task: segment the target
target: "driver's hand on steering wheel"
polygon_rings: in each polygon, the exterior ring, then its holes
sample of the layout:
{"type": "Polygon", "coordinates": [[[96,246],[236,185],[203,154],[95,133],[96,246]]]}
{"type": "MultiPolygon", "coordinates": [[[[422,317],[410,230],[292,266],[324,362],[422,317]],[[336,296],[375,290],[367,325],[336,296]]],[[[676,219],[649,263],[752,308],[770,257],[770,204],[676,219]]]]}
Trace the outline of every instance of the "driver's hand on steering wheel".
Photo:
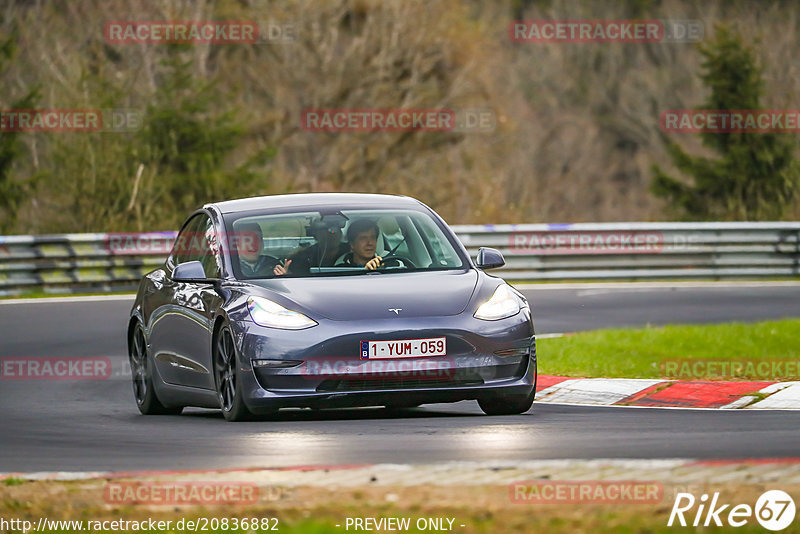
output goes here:
{"type": "Polygon", "coordinates": [[[382,257],[380,256],[375,256],[375,257],[369,260],[365,265],[366,270],[376,270],[382,263],[382,257]]]}

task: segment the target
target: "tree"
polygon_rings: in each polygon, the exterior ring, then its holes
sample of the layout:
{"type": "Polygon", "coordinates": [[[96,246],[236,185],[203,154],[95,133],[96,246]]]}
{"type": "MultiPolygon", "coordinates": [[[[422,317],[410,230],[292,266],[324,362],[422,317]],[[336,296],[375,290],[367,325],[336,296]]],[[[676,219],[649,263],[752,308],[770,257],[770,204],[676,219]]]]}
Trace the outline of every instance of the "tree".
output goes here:
{"type": "MultiPolygon", "coordinates": [[[[667,199],[678,214],[691,219],[763,220],[780,218],[793,199],[800,177],[800,166],[794,156],[796,144],[792,134],[758,133],[705,133],[700,133],[702,144],[720,155],[718,159],[689,155],[675,143],[668,144],[668,151],[675,166],[679,171],[692,177],[694,184],[688,184],[670,177],[656,165],[651,190],[656,196],[667,199]]],[[[740,35],[725,26],[717,26],[714,39],[698,48],[704,59],[701,79],[710,90],[710,95],[701,109],[718,110],[759,110],[763,87],[763,67],[758,63],[754,49],[746,45],[740,35]]]]}
{"type": "Polygon", "coordinates": [[[246,130],[236,119],[235,110],[225,102],[225,96],[216,88],[216,83],[197,79],[192,75],[189,63],[176,57],[171,57],[163,61],[163,78],[145,114],[144,126],[137,137],[135,157],[156,175],[160,184],[156,191],[157,201],[166,205],[168,213],[178,214],[171,223],[178,225],[187,211],[194,209],[205,203],[234,197],[257,194],[266,184],[268,176],[254,170],[271,157],[274,152],[269,148],[251,154],[240,165],[227,165],[230,156],[237,148],[246,130]]]}
{"type": "Polygon", "coordinates": [[[239,196],[255,195],[268,182],[269,174],[257,171],[271,155],[267,150],[252,152],[231,163],[244,132],[235,115],[235,110],[216,87],[216,82],[203,80],[192,75],[189,63],[181,57],[183,50],[176,44],[159,63],[155,90],[146,109],[137,109],[129,104],[123,90],[100,69],[89,62],[81,82],[91,97],[88,103],[77,102],[73,107],[106,109],[131,108],[141,116],[140,130],[120,132],[79,132],[52,136],[47,170],[42,173],[40,197],[52,213],[46,224],[76,231],[175,229],[189,212],[206,203],[239,196]]]}
{"type": "MultiPolygon", "coordinates": [[[[14,225],[19,207],[26,194],[28,182],[15,180],[12,173],[15,160],[23,153],[19,132],[5,131],[0,127],[0,233],[8,233],[14,225]]],[[[0,78],[5,71],[7,66],[12,60],[16,51],[16,35],[13,34],[5,40],[0,40],[0,78]]],[[[11,104],[10,109],[22,109],[32,107],[38,98],[38,90],[34,88],[30,90],[22,97],[11,104]]]]}

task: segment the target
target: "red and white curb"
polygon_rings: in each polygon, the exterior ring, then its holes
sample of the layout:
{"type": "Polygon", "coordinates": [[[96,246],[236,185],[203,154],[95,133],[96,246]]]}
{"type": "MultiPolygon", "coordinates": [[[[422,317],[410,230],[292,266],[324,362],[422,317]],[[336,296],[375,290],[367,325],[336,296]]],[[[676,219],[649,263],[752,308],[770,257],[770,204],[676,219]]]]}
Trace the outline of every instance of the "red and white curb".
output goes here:
{"type": "Polygon", "coordinates": [[[800,382],[737,381],[733,382],[719,381],[680,381],[657,379],[582,378],[546,375],[539,375],[537,385],[536,403],[592,405],[656,407],[705,408],[730,409],[740,408],[755,409],[800,409],[800,382]]]}
{"type": "Polygon", "coordinates": [[[70,480],[103,481],[124,479],[186,481],[219,481],[290,487],[307,486],[325,487],[382,486],[457,486],[502,485],[522,480],[574,481],[579,480],[655,480],[674,484],[765,483],[800,484],[800,458],[705,461],[692,459],[666,459],[644,460],[637,459],[549,460],[462,462],[448,462],[437,464],[369,464],[342,466],[300,466],[296,467],[177,471],[111,472],[68,472],[0,473],[0,480],[11,477],[28,480],[66,481],[70,480]]]}

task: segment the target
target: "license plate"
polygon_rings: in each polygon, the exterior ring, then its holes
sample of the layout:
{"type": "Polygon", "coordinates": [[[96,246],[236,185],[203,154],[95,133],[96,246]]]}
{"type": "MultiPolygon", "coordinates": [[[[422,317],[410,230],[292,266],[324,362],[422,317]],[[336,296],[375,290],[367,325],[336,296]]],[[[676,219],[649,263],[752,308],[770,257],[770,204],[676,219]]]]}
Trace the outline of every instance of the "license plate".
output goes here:
{"type": "Polygon", "coordinates": [[[446,355],[446,340],[443,336],[438,338],[415,339],[409,340],[377,341],[361,341],[361,359],[383,359],[444,356],[446,355]]]}

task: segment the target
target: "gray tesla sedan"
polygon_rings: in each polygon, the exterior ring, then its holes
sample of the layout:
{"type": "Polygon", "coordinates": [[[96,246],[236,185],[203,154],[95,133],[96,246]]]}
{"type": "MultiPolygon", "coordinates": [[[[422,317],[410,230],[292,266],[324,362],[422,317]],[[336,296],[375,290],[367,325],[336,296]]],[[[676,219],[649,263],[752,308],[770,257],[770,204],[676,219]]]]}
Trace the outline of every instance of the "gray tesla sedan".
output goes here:
{"type": "Polygon", "coordinates": [[[433,210],[413,198],[386,195],[329,193],[270,196],[211,203],[193,213],[184,224],[164,265],[145,275],[140,284],[127,329],[135,401],[142,414],[178,414],[186,406],[220,408],[226,420],[239,421],[287,407],[330,408],[360,406],[412,407],[424,404],[476,399],[485,414],[520,414],[532,408],[537,374],[534,329],[527,299],[501,279],[483,271],[505,265],[500,251],[481,247],[474,262],[456,236],[433,210]]]}

